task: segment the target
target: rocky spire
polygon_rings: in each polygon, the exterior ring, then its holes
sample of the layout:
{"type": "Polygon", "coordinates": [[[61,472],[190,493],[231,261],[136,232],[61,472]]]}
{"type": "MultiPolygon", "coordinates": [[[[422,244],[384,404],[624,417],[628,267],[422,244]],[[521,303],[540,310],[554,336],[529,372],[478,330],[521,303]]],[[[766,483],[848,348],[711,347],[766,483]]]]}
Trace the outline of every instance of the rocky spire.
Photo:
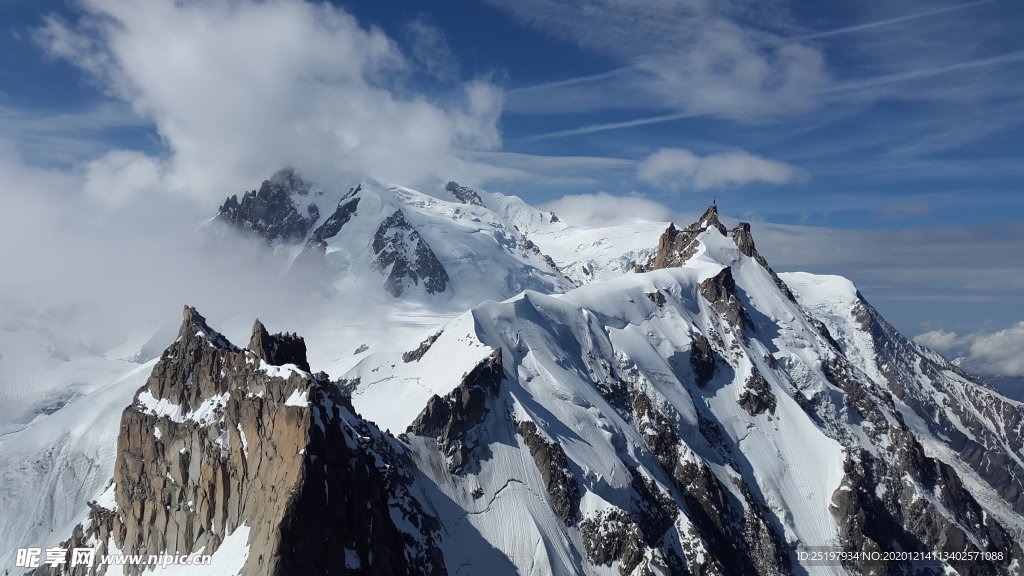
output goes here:
{"type": "Polygon", "coordinates": [[[638,271],[647,271],[664,268],[682,266],[697,250],[697,236],[709,228],[716,228],[723,236],[728,234],[727,230],[718,217],[717,203],[713,202],[695,223],[691,224],[684,229],[677,229],[672,222],[659,239],[659,244],[654,257],[647,265],[638,267],[638,271]]]}
{"type": "Polygon", "coordinates": [[[183,321],[178,332],[178,341],[186,341],[198,337],[205,338],[212,345],[216,348],[235,351],[239,349],[225,337],[208,325],[206,319],[192,306],[185,305],[183,311],[183,321]]]}
{"type": "Polygon", "coordinates": [[[305,371],[310,372],[310,367],[307,360],[304,339],[294,334],[280,333],[271,335],[262,323],[257,319],[254,324],[248,348],[259,358],[269,364],[278,366],[286,364],[292,364],[305,371]]]}
{"type": "Polygon", "coordinates": [[[749,223],[745,222],[739,222],[734,228],[731,233],[734,242],[741,253],[753,259],[765,268],[777,286],[789,300],[795,301],[795,297],[789,288],[770,266],[764,257],[757,252],[751,232],[751,227],[749,223]]]}
{"type": "MultiPolygon", "coordinates": [[[[447,571],[439,547],[438,520],[423,509],[414,493],[410,465],[395,440],[356,414],[349,401],[325,378],[294,370],[268,370],[252,361],[253,353],[265,358],[299,352],[288,346],[304,346],[296,335],[270,335],[258,320],[253,327],[252,351],[214,347],[205,341],[213,332],[194,308],[186,307],[182,335],[164,354],[121,417],[113,477],[113,503],[90,503],[89,521],[77,526],[64,548],[98,546],[98,555],[117,549],[129,555],[214,553],[236,530],[246,527],[241,542],[250,552],[240,573],[245,576],[273,576],[283,574],[379,574],[384,576],[441,575],[447,571]]],[[[127,576],[147,574],[143,568],[128,566],[127,576]]],[[[57,574],[42,566],[35,574],[57,574]]],[[[84,569],[60,573],[85,575],[84,569]]]]}

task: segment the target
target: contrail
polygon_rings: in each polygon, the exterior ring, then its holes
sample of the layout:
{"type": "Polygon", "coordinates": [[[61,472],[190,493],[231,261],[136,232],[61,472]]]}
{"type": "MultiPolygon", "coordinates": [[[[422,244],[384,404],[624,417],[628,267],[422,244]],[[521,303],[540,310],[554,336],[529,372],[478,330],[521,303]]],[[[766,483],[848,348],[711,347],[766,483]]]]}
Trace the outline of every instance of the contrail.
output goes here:
{"type": "MultiPolygon", "coordinates": [[[[999,0],[978,0],[971,2],[954,5],[899,17],[797,36],[782,38],[767,41],[763,43],[788,43],[834,36],[898,23],[992,3],[999,0]]],[[[528,92],[536,90],[579,84],[613,77],[634,69],[634,66],[624,66],[603,72],[573,77],[514,88],[507,91],[509,94],[528,92]]]]}
{"type": "MultiPolygon", "coordinates": [[[[893,83],[929,77],[959,70],[998,65],[1015,61],[1024,60],[1024,49],[987,58],[939,67],[898,73],[845,82],[817,93],[825,94],[849,91],[893,83]]],[[[513,139],[518,142],[529,142],[556,139],[599,132],[654,124],[701,116],[699,112],[685,112],[647,117],[624,121],[588,125],[576,128],[539,134],[513,139]]]]}
{"type": "Polygon", "coordinates": [[[998,0],[978,0],[973,2],[949,6],[919,13],[852,26],[781,39],[784,42],[794,42],[834,36],[884,26],[968,8],[980,5],[996,2],[998,0]]]}
{"type": "Polygon", "coordinates": [[[944,66],[926,69],[908,71],[862,79],[841,83],[831,88],[821,91],[821,93],[827,93],[847,91],[927,77],[938,75],[958,70],[997,65],[1024,59],[1024,49],[991,57],[944,66]]]}
{"type": "Polygon", "coordinates": [[[613,77],[632,69],[632,66],[625,66],[603,72],[541,83],[510,89],[505,93],[520,93],[549,88],[578,84],[613,77]]]}
{"type": "MultiPolygon", "coordinates": [[[[843,83],[818,93],[831,93],[847,91],[932,76],[958,70],[999,64],[1024,58],[1024,51],[1017,51],[993,57],[936,68],[886,75],[843,83]]],[[[533,135],[515,139],[515,141],[528,142],[548,140],[672,121],[699,116],[699,113],[689,112],[662,115],[617,122],[588,125],[576,128],[533,135]]],[[[799,36],[790,37],[778,40],[782,42],[795,42],[844,34],[898,23],[996,2],[998,0],[977,0],[972,2],[950,6],[904,16],[799,36]]],[[[633,69],[633,66],[626,66],[600,73],[570,78],[513,89],[509,92],[524,92],[538,89],[571,85],[613,77],[633,69]]]]}
{"type": "Polygon", "coordinates": [[[514,141],[529,142],[554,139],[611,130],[634,127],[665,122],[700,116],[700,113],[688,112],[662,115],[617,122],[588,125],[576,128],[533,135],[514,139],[514,141]]]}

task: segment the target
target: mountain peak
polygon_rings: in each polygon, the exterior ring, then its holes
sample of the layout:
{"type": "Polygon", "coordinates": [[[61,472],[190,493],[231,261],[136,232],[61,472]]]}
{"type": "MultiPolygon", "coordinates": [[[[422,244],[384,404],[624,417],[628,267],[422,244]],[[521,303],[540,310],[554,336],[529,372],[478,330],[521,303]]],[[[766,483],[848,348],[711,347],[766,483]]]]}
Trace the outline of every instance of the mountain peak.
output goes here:
{"type": "Polygon", "coordinates": [[[791,301],[795,301],[795,297],[790,289],[771,267],[763,256],[757,251],[751,231],[751,225],[747,222],[739,222],[734,228],[731,233],[732,238],[739,251],[744,255],[753,259],[765,269],[769,274],[773,281],[783,294],[791,301]]]}
{"type": "Polygon", "coordinates": [[[701,231],[713,227],[719,230],[723,235],[727,235],[727,230],[719,219],[718,215],[717,202],[713,200],[711,204],[697,221],[688,226],[686,230],[694,230],[701,231]]]}
{"type": "Polygon", "coordinates": [[[259,189],[245,192],[240,201],[237,194],[227,198],[218,211],[217,217],[222,221],[241,229],[251,231],[271,242],[281,240],[286,242],[304,239],[308,232],[320,217],[319,208],[313,203],[304,206],[305,216],[292,198],[309,196],[313,185],[304,179],[292,168],[285,168],[275,173],[270,179],[263,181],[259,189]]]}
{"type": "Polygon", "coordinates": [[[308,195],[312,189],[312,184],[301,176],[294,167],[286,166],[273,174],[268,182],[272,185],[288,193],[294,193],[303,196],[308,195]]]}
{"type": "Polygon", "coordinates": [[[456,199],[462,203],[472,205],[483,206],[482,200],[476,191],[469,187],[463,186],[454,181],[448,181],[445,187],[445,190],[451,193],[456,199]]]}
{"type": "Polygon", "coordinates": [[[208,325],[206,319],[193,307],[185,304],[183,311],[183,321],[179,329],[178,336],[178,340],[185,340],[197,337],[204,338],[213,346],[217,348],[227,350],[236,351],[239,349],[225,337],[208,325]]]}
{"type": "Polygon", "coordinates": [[[259,358],[269,364],[277,366],[288,364],[292,364],[305,371],[310,372],[310,367],[307,360],[305,343],[303,338],[294,334],[284,333],[270,334],[258,318],[254,324],[248,348],[259,358]]]}
{"type": "Polygon", "coordinates": [[[681,266],[696,252],[698,244],[697,237],[707,229],[712,228],[717,230],[724,236],[728,235],[727,230],[718,217],[717,203],[713,201],[698,220],[683,229],[677,229],[672,222],[660,238],[655,256],[646,266],[640,267],[641,272],[664,268],[681,266]]]}

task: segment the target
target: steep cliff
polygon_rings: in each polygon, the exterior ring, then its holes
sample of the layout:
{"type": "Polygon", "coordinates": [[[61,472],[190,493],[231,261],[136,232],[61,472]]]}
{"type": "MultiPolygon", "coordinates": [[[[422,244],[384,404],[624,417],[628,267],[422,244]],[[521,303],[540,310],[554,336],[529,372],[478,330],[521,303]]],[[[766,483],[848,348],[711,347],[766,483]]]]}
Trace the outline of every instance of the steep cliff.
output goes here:
{"type": "MultiPolygon", "coordinates": [[[[226,538],[245,536],[240,566],[242,575],[355,573],[378,574],[444,574],[446,567],[434,540],[439,527],[410,493],[412,479],[403,447],[358,416],[325,375],[308,373],[303,340],[295,335],[269,334],[257,320],[249,349],[239,349],[210,327],[195,309],[186,307],[177,340],[164,352],[148,380],[122,415],[111,497],[93,505],[89,521],[79,529],[70,544],[93,543],[102,553],[119,551],[130,555],[216,553],[226,538]]],[[[140,565],[124,567],[129,574],[141,573],[140,565]]]]}

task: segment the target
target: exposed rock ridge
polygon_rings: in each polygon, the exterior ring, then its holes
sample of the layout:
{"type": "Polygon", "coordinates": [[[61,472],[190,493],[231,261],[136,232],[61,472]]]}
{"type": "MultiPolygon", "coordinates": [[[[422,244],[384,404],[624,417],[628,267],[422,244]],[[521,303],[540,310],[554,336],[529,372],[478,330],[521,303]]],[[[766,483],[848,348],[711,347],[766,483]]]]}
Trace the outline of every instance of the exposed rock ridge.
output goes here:
{"type": "Polygon", "coordinates": [[[693,342],[691,347],[690,356],[690,362],[695,378],[696,383],[700,388],[704,388],[711,380],[714,377],[717,365],[717,356],[708,339],[702,334],[697,331],[690,335],[693,342]]]}
{"type": "Polygon", "coordinates": [[[265,180],[258,190],[246,192],[240,201],[236,194],[229,197],[219,209],[217,218],[222,221],[237,228],[250,231],[271,242],[277,241],[292,242],[304,240],[309,231],[320,216],[318,207],[312,203],[307,206],[304,214],[300,213],[294,204],[292,196],[306,197],[311,193],[312,185],[304,180],[292,168],[286,168],[274,174],[269,180],[265,180]]]}
{"type": "Polygon", "coordinates": [[[477,192],[471,188],[459,185],[456,181],[450,181],[445,185],[445,190],[451,193],[456,199],[465,204],[472,205],[482,206],[483,204],[482,200],[477,192]]]}
{"type": "Polygon", "coordinates": [[[292,333],[281,333],[270,335],[263,324],[257,319],[254,324],[248,350],[252,351],[256,357],[271,365],[280,366],[291,364],[309,373],[310,368],[306,358],[306,348],[304,339],[292,333]]]}
{"type": "Polygon", "coordinates": [[[474,449],[482,447],[475,429],[489,413],[489,405],[499,392],[501,382],[504,377],[501,348],[495,348],[490,355],[464,376],[459,386],[444,397],[433,395],[424,409],[407,429],[407,433],[435,438],[439,447],[448,459],[449,470],[453,473],[459,473],[473,463],[471,457],[474,449]]]}
{"type": "MultiPolygon", "coordinates": [[[[309,242],[323,250],[326,248],[325,240],[335,237],[356,212],[360,199],[359,197],[351,198],[347,196],[338,202],[339,203],[334,213],[317,228],[310,237],[309,242]]],[[[358,187],[353,191],[358,193],[358,187]]]]}
{"type": "Polygon", "coordinates": [[[948,444],[967,465],[1006,500],[1017,514],[1024,514],[1024,409],[990,390],[987,386],[938,357],[925,357],[920,348],[905,338],[859,295],[853,313],[862,330],[870,335],[877,357],[875,361],[892,395],[917,413],[930,415],[926,422],[933,433],[948,444]],[[914,383],[901,376],[920,364],[926,384],[941,389],[949,399],[941,403],[935,396],[923,393],[914,383]],[[985,422],[979,415],[988,416],[996,425],[985,422]]]}
{"type": "Polygon", "coordinates": [[[699,292],[712,306],[715,310],[723,316],[731,326],[737,329],[742,336],[745,328],[752,328],[753,325],[748,316],[738,295],[737,289],[731,268],[727,266],[715,275],[702,281],[699,285],[699,292]]]}
{"type": "MultiPolygon", "coordinates": [[[[238,349],[213,331],[193,308],[186,308],[179,339],[166,350],[132,405],[123,411],[113,482],[114,510],[93,503],[89,524],[77,527],[70,542],[94,542],[102,555],[113,545],[127,554],[183,554],[216,551],[226,537],[243,525],[248,527],[248,554],[242,576],[338,573],[341,566],[354,574],[446,574],[446,568],[437,543],[439,526],[413,496],[411,463],[399,443],[360,418],[324,374],[314,374],[273,363],[283,358],[290,364],[307,364],[301,338],[271,334],[257,321],[251,340],[260,351],[238,349]]],[[[126,567],[128,574],[140,574],[140,566],[126,567]]]]}
{"type": "Polygon", "coordinates": [[[728,234],[727,229],[718,219],[717,204],[711,204],[698,221],[681,230],[670,224],[666,230],[659,239],[658,247],[652,260],[646,264],[638,267],[638,271],[648,271],[665,268],[680,266],[696,253],[698,245],[697,238],[701,233],[710,228],[715,228],[724,236],[728,234]]]}
{"type": "MultiPolygon", "coordinates": [[[[877,446],[887,446],[884,455],[876,455],[844,438],[844,442],[851,445],[844,467],[844,481],[832,496],[831,511],[838,523],[844,549],[868,552],[898,549],[916,551],[938,550],[997,551],[1004,552],[1004,562],[983,561],[967,562],[951,561],[950,565],[962,574],[1002,574],[999,567],[1009,565],[1012,558],[1022,558],[1024,554],[999,523],[985,513],[975,499],[964,487],[957,473],[945,463],[927,456],[917,438],[908,428],[889,393],[864,381],[841,355],[828,357],[823,366],[826,379],[845,392],[848,409],[865,422],[864,431],[877,446]]],[[[857,571],[866,571],[870,565],[852,562],[848,567],[857,571]]],[[[892,563],[893,570],[906,570],[911,563],[892,563]]]]}
{"type": "Polygon", "coordinates": [[[559,444],[548,441],[541,436],[533,422],[525,421],[519,424],[518,429],[525,442],[544,481],[551,507],[556,516],[567,526],[573,524],[577,516],[581,494],[575,477],[569,469],[569,465],[564,450],[559,444]]]}
{"type": "Polygon", "coordinates": [[[402,355],[403,362],[408,363],[420,360],[443,333],[443,330],[433,334],[421,343],[415,350],[404,352],[402,355]]]}
{"type": "Polygon", "coordinates": [[[376,262],[379,269],[387,271],[387,277],[384,285],[386,290],[395,297],[401,296],[406,290],[421,283],[428,294],[437,294],[445,291],[450,281],[448,274],[426,241],[406,219],[400,208],[384,220],[377,229],[373,240],[372,247],[377,257],[376,262]]]}

